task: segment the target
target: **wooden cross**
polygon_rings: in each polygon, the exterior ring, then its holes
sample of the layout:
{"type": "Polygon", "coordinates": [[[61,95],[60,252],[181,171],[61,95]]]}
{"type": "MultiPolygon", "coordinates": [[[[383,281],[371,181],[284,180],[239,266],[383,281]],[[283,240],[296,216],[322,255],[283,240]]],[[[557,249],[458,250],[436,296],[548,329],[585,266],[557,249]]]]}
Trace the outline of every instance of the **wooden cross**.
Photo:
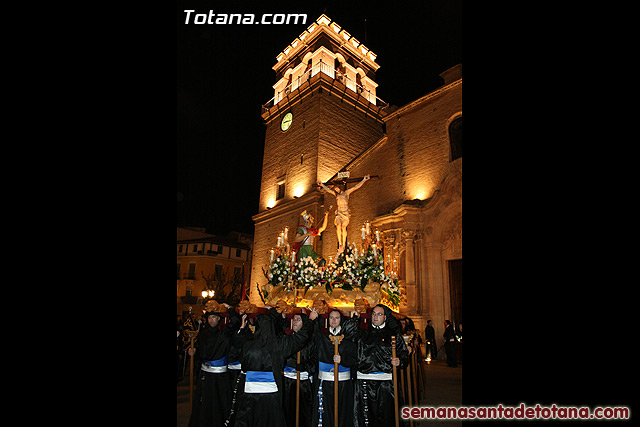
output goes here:
{"type": "MultiPolygon", "coordinates": [[[[349,172],[338,172],[337,177],[324,183],[326,186],[338,185],[342,186],[342,191],[346,191],[347,187],[347,183],[353,183],[362,181],[364,177],[360,177],[354,178],[349,177],[349,172]]],[[[379,175],[370,175],[370,178],[379,178],[379,175]]]]}

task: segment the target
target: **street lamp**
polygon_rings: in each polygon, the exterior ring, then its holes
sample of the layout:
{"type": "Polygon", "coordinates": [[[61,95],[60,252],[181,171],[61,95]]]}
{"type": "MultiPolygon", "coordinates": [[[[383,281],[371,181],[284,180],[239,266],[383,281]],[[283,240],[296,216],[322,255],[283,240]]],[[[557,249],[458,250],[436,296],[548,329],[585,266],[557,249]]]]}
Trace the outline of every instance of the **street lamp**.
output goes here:
{"type": "Polygon", "coordinates": [[[202,292],[202,296],[203,298],[207,298],[207,297],[211,298],[215,295],[215,291],[210,289],[209,290],[205,289],[202,292]]]}

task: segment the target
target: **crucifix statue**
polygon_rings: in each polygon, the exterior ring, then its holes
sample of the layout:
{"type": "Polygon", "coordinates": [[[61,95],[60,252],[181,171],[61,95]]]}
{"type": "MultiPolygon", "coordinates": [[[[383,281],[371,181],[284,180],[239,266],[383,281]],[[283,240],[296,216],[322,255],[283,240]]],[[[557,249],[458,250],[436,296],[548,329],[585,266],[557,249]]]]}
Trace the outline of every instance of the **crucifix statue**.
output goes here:
{"type": "Polygon", "coordinates": [[[325,184],[317,180],[317,185],[336,197],[337,207],[334,223],[336,228],[339,246],[338,252],[342,253],[346,245],[347,237],[347,227],[349,223],[350,211],[348,205],[349,195],[364,185],[372,176],[366,175],[361,180],[358,178],[348,178],[348,172],[338,174],[338,179],[329,181],[325,184]],[[348,182],[355,182],[359,181],[357,185],[349,189],[345,189],[348,182]],[[328,187],[326,184],[332,184],[333,188],[328,187]]]}

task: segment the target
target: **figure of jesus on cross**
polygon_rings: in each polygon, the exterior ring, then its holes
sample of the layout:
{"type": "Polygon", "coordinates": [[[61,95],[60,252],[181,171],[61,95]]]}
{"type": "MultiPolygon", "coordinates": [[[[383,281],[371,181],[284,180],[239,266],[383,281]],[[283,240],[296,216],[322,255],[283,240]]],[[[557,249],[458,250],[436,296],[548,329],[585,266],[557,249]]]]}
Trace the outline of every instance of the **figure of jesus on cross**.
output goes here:
{"type": "Polygon", "coordinates": [[[348,205],[349,195],[360,188],[364,183],[370,179],[370,175],[366,175],[358,184],[348,190],[342,191],[339,185],[334,185],[333,188],[330,188],[320,181],[317,181],[317,185],[321,186],[326,191],[332,194],[336,197],[337,204],[337,208],[334,221],[336,228],[339,246],[338,252],[342,253],[346,245],[347,237],[347,227],[349,223],[350,211],[348,205]]]}

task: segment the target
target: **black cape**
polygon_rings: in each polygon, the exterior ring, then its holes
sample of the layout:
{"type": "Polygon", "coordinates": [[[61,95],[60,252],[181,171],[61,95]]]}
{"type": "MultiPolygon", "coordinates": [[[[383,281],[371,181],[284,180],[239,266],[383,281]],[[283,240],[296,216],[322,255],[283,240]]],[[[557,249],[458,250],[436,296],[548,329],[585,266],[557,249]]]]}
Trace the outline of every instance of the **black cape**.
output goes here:
{"type": "Polygon", "coordinates": [[[283,402],[282,395],[284,384],[282,370],[287,357],[301,349],[309,337],[311,322],[307,319],[303,319],[303,326],[297,334],[285,335],[276,334],[277,320],[269,314],[261,314],[256,317],[256,329],[254,335],[243,330],[234,336],[232,343],[242,349],[240,360],[244,371],[272,371],[279,391],[272,393],[243,393],[238,403],[238,411],[236,415],[236,427],[285,427],[285,418],[282,409],[283,402]]]}
{"type": "Polygon", "coordinates": [[[443,335],[445,342],[444,346],[447,358],[447,365],[451,367],[457,367],[456,353],[456,349],[455,344],[457,341],[453,327],[448,324],[443,335]]]}
{"type": "MultiPolygon", "coordinates": [[[[197,379],[191,416],[188,427],[222,427],[230,412],[232,399],[230,374],[226,372],[222,373],[212,373],[201,370],[197,373],[197,379]]],[[[225,326],[220,325],[213,328],[206,324],[200,329],[195,343],[196,355],[199,360],[216,360],[227,356],[231,345],[231,338],[236,332],[240,324],[239,316],[230,316],[230,323],[225,326]]]]}
{"type": "MultiPolygon", "coordinates": [[[[409,362],[407,347],[401,334],[399,326],[391,311],[388,307],[378,304],[384,309],[386,317],[384,329],[375,329],[371,323],[366,324],[366,329],[361,328],[357,318],[349,319],[348,324],[358,322],[358,328],[351,338],[358,345],[358,371],[365,373],[382,372],[389,373],[393,371],[391,361],[392,354],[391,337],[396,335],[396,355],[400,360],[400,365],[397,370],[404,368],[409,362]]],[[[354,427],[375,426],[395,426],[395,418],[393,380],[380,381],[355,379],[354,427]]],[[[399,414],[403,403],[403,399],[400,387],[398,387],[398,406],[399,414]]]]}
{"type": "Polygon", "coordinates": [[[434,328],[430,325],[425,327],[425,332],[426,354],[430,357],[431,361],[437,359],[437,347],[434,328]]]}
{"type": "MultiPolygon", "coordinates": [[[[334,381],[321,381],[316,374],[314,378],[314,397],[312,415],[312,426],[317,426],[322,416],[322,427],[334,427],[334,381]]],[[[340,365],[350,368],[353,376],[357,367],[357,344],[346,338],[355,334],[356,323],[345,325],[345,318],[341,315],[341,329],[338,335],[346,335],[338,346],[338,352],[341,357],[340,365]]],[[[353,427],[353,381],[350,379],[345,381],[338,381],[338,405],[339,427],[353,427]]],[[[334,346],[329,337],[330,333],[328,329],[319,327],[320,317],[314,323],[313,334],[312,338],[317,348],[319,361],[326,363],[333,364],[334,346]]]]}
{"type": "MultiPolygon", "coordinates": [[[[297,352],[288,356],[285,362],[286,366],[293,368],[299,371],[306,371],[313,378],[315,378],[318,364],[317,349],[313,341],[309,340],[300,351],[301,359],[300,365],[297,364],[297,352]]],[[[299,421],[299,427],[309,427],[311,424],[311,415],[313,400],[313,387],[312,378],[305,380],[300,380],[300,398],[299,421]]],[[[296,399],[296,387],[297,381],[290,378],[284,377],[283,407],[286,423],[288,427],[295,427],[296,399]]],[[[307,315],[301,314],[303,322],[307,315]]],[[[297,334],[295,331],[291,334],[297,334]]]]}

